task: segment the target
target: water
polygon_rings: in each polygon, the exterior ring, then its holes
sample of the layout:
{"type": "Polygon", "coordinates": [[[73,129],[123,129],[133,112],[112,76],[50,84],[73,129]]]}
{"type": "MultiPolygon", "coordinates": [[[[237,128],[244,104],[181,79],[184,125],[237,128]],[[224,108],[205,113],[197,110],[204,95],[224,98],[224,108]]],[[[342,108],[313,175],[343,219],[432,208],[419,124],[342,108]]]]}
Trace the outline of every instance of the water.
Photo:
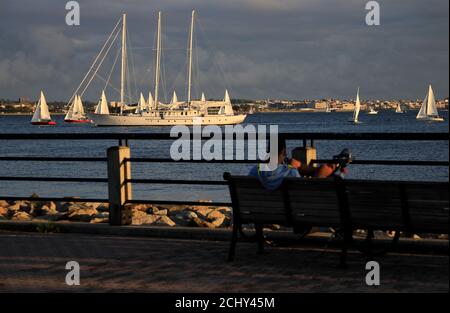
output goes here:
{"type": "MultiPolygon", "coordinates": [[[[405,114],[397,114],[383,111],[376,115],[360,114],[362,124],[354,125],[347,122],[352,113],[259,113],[251,115],[247,118],[246,123],[261,124],[278,124],[280,132],[413,132],[425,133],[448,132],[448,111],[441,112],[446,121],[442,123],[428,123],[415,120],[416,112],[410,111],[405,114]]],[[[384,141],[316,141],[318,158],[329,158],[345,147],[350,148],[357,159],[424,160],[449,160],[448,142],[384,141]]],[[[4,141],[0,143],[0,156],[40,156],[105,157],[107,147],[117,145],[117,141],[101,141],[4,141]]],[[[148,164],[134,163],[132,167],[132,178],[165,179],[195,179],[222,180],[223,171],[239,174],[247,173],[251,165],[239,164],[194,164],[184,163],[148,164]]],[[[95,177],[107,177],[106,164],[97,162],[9,162],[1,161],[0,166],[0,176],[95,177]]],[[[16,182],[0,181],[0,196],[29,196],[34,192],[41,196],[52,196],[57,197],[70,196],[107,198],[107,184],[79,183],[16,182]]],[[[170,127],[146,128],[97,128],[90,125],[71,125],[63,122],[63,116],[55,116],[58,123],[57,127],[37,127],[29,124],[30,116],[0,116],[0,133],[144,133],[169,132],[170,127]]],[[[142,184],[133,184],[134,199],[173,200],[193,200],[206,199],[220,201],[229,201],[227,186],[146,185],[142,184]]],[[[407,180],[448,181],[449,177],[448,167],[366,166],[350,165],[348,178],[407,180]]],[[[130,141],[131,151],[133,157],[169,157],[170,141],[130,141]]],[[[288,144],[289,150],[302,144],[291,140],[288,144]]]]}

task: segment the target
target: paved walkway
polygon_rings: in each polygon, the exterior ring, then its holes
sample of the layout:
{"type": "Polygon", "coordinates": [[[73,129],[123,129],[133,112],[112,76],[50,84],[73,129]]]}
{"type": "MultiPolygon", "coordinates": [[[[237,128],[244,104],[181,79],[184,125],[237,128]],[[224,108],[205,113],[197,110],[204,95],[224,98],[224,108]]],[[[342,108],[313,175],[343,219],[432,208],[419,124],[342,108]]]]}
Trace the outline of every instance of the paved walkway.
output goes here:
{"type": "Polygon", "coordinates": [[[124,237],[69,234],[0,233],[0,292],[54,292],[58,291],[95,292],[286,292],[449,292],[449,256],[431,256],[389,255],[378,259],[381,267],[381,286],[369,287],[365,285],[364,257],[356,253],[349,255],[349,269],[345,270],[336,269],[339,254],[334,251],[328,251],[294,248],[267,248],[265,254],[260,256],[255,254],[256,248],[254,244],[244,243],[238,244],[236,261],[232,263],[225,262],[228,246],[226,242],[124,237]],[[66,272],[65,263],[72,260],[79,262],[81,269],[81,286],[66,286],[65,281],[66,272]]]}

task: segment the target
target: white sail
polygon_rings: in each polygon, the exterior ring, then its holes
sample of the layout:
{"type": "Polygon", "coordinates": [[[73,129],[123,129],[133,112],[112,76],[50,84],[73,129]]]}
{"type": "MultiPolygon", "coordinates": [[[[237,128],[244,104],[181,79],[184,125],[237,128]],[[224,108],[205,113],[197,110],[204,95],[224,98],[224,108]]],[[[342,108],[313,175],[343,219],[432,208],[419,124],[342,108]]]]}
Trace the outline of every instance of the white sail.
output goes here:
{"type": "Polygon", "coordinates": [[[140,96],[139,101],[137,107],[135,111],[135,113],[140,113],[145,111],[146,109],[147,104],[144,97],[142,93],[140,93],[140,96]]]}
{"type": "Polygon", "coordinates": [[[66,120],[70,120],[73,119],[73,114],[74,108],[76,105],[78,99],[77,95],[75,95],[72,101],[72,104],[71,104],[67,113],[64,119],[66,120]]]}
{"type": "Polygon", "coordinates": [[[427,116],[432,117],[438,117],[438,113],[435,100],[434,93],[430,84],[429,86],[428,95],[427,108],[426,112],[427,116]]]}
{"type": "Polygon", "coordinates": [[[78,96],[78,101],[76,109],[77,109],[75,113],[75,116],[78,117],[84,118],[85,116],[84,108],[82,103],[81,96],[78,96]]]}
{"type": "Polygon", "coordinates": [[[102,95],[100,100],[97,105],[95,110],[95,114],[98,114],[109,115],[109,110],[107,101],[106,96],[104,91],[102,91],[102,95]]]}
{"type": "Polygon", "coordinates": [[[32,122],[49,121],[51,120],[51,118],[46,100],[43,92],[41,90],[40,98],[39,100],[32,118],[32,122]]]}
{"type": "Polygon", "coordinates": [[[174,90],[172,97],[170,104],[171,102],[171,104],[175,104],[178,103],[178,99],[175,91],[174,90]]]}
{"type": "Polygon", "coordinates": [[[358,119],[361,105],[360,102],[359,91],[359,87],[358,89],[356,99],[355,107],[353,115],[353,121],[354,123],[358,123],[358,119]]]}
{"type": "Polygon", "coordinates": [[[397,106],[395,112],[398,113],[403,113],[403,111],[400,104],[401,103],[397,104],[397,106]]]}
{"type": "Polygon", "coordinates": [[[434,95],[431,84],[430,86],[429,84],[429,88],[426,96],[418,113],[416,117],[416,119],[428,119],[439,118],[434,95]]]}
{"type": "Polygon", "coordinates": [[[152,110],[154,105],[154,102],[151,92],[149,92],[147,104],[148,111],[152,110]]]}
{"type": "Polygon", "coordinates": [[[224,102],[228,103],[232,103],[231,102],[229,95],[228,90],[225,90],[224,102]]]}
{"type": "Polygon", "coordinates": [[[207,101],[206,100],[205,95],[202,91],[201,100],[203,102],[207,101]]]}

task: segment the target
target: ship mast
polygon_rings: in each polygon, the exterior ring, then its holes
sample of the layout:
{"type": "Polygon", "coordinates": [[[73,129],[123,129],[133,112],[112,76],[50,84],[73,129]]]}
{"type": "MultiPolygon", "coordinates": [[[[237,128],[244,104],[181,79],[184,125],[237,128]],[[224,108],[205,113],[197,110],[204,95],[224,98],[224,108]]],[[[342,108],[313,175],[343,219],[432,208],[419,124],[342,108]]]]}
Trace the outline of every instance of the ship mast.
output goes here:
{"type": "Polygon", "coordinates": [[[154,100],[154,104],[156,110],[158,107],[158,93],[160,74],[159,76],[160,71],[160,67],[161,41],[161,13],[159,10],[158,15],[157,38],[156,44],[157,44],[156,51],[156,55],[155,76],[155,81],[154,100]]]}
{"type": "Polygon", "coordinates": [[[195,15],[195,10],[192,11],[190,30],[189,46],[188,51],[189,58],[188,65],[188,88],[187,101],[188,105],[190,105],[191,99],[191,95],[192,75],[192,62],[193,42],[194,23],[195,15]]]}
{"type": "Polygon", "coordinates": [[[123,14],[123,18],[122,37],[122,48],[121,55],[122,53],[121,72],[121,78],[120,99],[120,111],[121,115],[123,113],[124,99],[125,88],[126,64],[127,51],[126,50],[126,14],[123,14]]]}

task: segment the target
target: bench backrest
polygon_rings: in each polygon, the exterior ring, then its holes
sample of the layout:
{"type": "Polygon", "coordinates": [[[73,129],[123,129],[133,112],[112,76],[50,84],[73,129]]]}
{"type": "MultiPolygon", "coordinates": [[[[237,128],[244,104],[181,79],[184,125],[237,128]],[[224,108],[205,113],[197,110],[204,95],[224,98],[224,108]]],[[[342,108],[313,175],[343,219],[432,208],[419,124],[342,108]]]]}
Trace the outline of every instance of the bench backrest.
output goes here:
{"type": "Polygon", "coordinates": [[[241,224],[252,223],[271,223],[283,225],[288,225],[288,220],[286,214],[286,209],[282,190],[278,189],[279,190],[270,191],[263,188],[258,178],[246,176],[229,176],[230,190],[233,203],[233,210],[234,214],[238,213],[241,224]]]}
{"type": "Polygon", "coordinates": [[[283,188],[286,190],[288,198],[288,206],[290,207],[291,221],[293,225],[309,225],[329,227],[341,225],[341,216],[338,193],[336,183],[333,179],[309,179],[287,178],[284,182],[283,188]]]}
{"type": "Polygon", "coordinates": [[[448,233],[449,227],[449,202],[448,183],[423,182],[380,181],[290,178],[286,178],[279,189],[272,191],[264,189],[258,179],[254,177],[225,175],[230,185],[234,214],[238,214],[241,223],[271,223],[289,226],[301,225],[335,227],[350,225],[355,229],[401,230],[408,231],[438,233],[448,233]]]}

